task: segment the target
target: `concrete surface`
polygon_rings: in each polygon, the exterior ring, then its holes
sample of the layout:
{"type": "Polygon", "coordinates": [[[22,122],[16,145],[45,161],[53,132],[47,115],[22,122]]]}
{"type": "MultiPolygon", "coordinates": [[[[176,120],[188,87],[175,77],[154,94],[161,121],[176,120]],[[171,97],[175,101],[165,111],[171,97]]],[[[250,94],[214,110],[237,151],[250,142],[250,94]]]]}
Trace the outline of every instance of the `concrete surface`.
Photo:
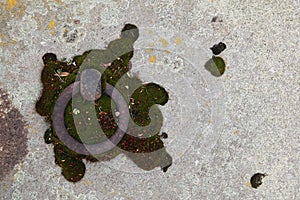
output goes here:
{"type": "Polygon", "coordinates": [[[300,97],[300,42],[300,4],[299,0],[275,1],[244,0],[246,1],[227,0],[182,1],[168,0],[158,1],[154,0],[138,1],[126,0],[88,1],[56,0],[33,1],[17,0],[1,0],[0,7],[0,82],[0,86],[8,91],[14,106],[18,108],[28,123],[28,153],[23,163],[15,166],[14,170],[0,185],[0,199],[189,199],[299,199],[300,193],[300,158],[299,113],[300,97]],[[43,140],[43,134],[48,126],[34,110],[35,103],[41,92],[40,74],[43,66],[41,57],[47,52],[57,53],[58,58],[70,58],[87,50],[104,47],[111,38],[116,38],[125,23],[134,23],[141,29],[141,35],[136,45],[136,53],[133,59],[133,71],[143,79],[160,83],[170,91],[171,101],[162,109],[165,119],[163,130],[169,133],[169,138],[165,140],[168,152],[172,155],[175,161],[166,174],[159,169],[148,172],[140,170],[129,160],[121,156],[107,163],[88,163],[84,179],[75,184],[67,182],[60,174],[60,168],[55,165],[51,145],[46,145],[43,140]],[[227,49],[221,54],[228,66],[224,76],[217,78],[212,76],[204,69],[203,64],[211,55],[209,47],[221,41],[227,44],[227,49]],[[257,172],[268,173],[259,189],[252,188],[249,183],[251,176],[257,172]],[[214,16],[218,17],[216,22],[211,22],[214,16]],[[146,51],[150,47],[154,51],[146,51]]]}

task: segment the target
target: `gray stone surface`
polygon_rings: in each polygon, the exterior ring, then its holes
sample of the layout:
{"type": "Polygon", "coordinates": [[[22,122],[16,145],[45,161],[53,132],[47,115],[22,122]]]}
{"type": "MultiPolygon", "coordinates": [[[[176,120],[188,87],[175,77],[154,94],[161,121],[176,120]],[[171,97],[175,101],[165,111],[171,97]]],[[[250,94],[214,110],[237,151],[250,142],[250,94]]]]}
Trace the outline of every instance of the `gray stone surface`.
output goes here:
{"type": "Polygon", "coordinates": [[[0,199],[190,199],[297,199],[300,195],[299,167],[300,139],[299,133],[300,77],[299,57],[300,53],[300,2],[296,0],[278,1],[238,0],[184,1],[167,0],[161,1],[151,0],[141,1],[124,0],[92,1],[53,0],[41,1],[9,0],[0,2],[0,87],[8,90],[14,106],[18,108],[28,123],[28,154],[23,163],[16,166],[13,173],[0,183],[0,199]],[[125,23],[137,24],[142,33],[135,46],[136,53],[133,59],[133,74],[139,76],[144,80],[160,83],[170,92],[170,101],[162,110],[165,118],[163,130],[169,133],[169,138],[165,142],[168,150],[175,160],[166,174],[159,169],[148,172],[140,170],[127,157],[120,156],[109,162],[87,164],[87,170],[83,180],[75,184],[67,182],[60,174],[60,168],[54,164],[52,145],[46,145],[43,140],[43,134],[48,126],[43,119],[35,112],[34,105],[41,92],[40,74],[43,66],[41,57],[47,52],[53,52],[60,58],[69,58],[90,49],[104,48],[108,41],[116,38],[125,23]],[[225,74],[218,78],[212,76],[202,67],[211,54],[209,47],[221,41],[227,44],[227,48],[221,55],[228,65],[225,74]],[[252,175],[257,172],[268,173],[259,189],[250,188],[249,182],[252,175]],[[211,22],[214,16],[218,16],[216,22],[211,22]]]}

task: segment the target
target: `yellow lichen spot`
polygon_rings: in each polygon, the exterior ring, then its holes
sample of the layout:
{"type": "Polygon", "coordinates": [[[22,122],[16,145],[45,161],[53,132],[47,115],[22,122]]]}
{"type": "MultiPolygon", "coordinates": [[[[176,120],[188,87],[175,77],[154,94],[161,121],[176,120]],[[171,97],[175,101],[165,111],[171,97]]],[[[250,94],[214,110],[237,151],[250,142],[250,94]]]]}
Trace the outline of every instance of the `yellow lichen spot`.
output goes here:
{"type": "Polygon", "coordinates": [[[55,2],[57,2],[58,4],[62,4],[64,3],[60,0],[55,0],[55,2]]]}
{"type": "Polygon", "coordinates": [[[155,55],[151,55],[149,58],[149,62],[154,63],[156,62],[156,56],[155,55]]]}
{"type": "Polygon", "coordinates": [[[168,41],[166,39],[162,38],[158,41],[160,41],[162,45],[162,47],[165,47],[169,45],[168,41]]]}
{"type": "Polygon", "coordinates": [[[246,185],[247,187],[251,187],[251,183],[248,181],[247,180],[246,185]]]}
{"type": "Polygon", "coordinates": [[[17,0],[7,0],[6,10],[10,10],[16,6],[17,2],[17,0]]]}
{"type": "Polygon", "coordinates": [[[151,43],[147,46],[152,47],[156,46],[155,45],[154,43],[151,43]]]}
{"type": "Polygon", "coordinates": [[[25,14],[26,7],[23,5],[18,3],[10,12],[11,12],[11,17],[12,15],[15,19],[19,18],[18,19],[22,18],[25,14]]]}
{"type": "Polygon", "coordinates": [[[48,25],[48,29],[53,29],[56,25],[55,21],[51,20],[53,21],[50,21],[48,25]]]}
{"type": "Polygon", "coordinates": [[[208,123],[211,124],[213,122],[210,120],[208,120],[208,123]]]}
{"type": "Polygon", "coordinates": [[[168,54],[172,53],[168,50],[164,51],[168,54]]]}
{"type": "Polygon", "coordinates": [[[56,32],[52,31],[49,33],[53,36],[55,33],[56,32]]]}
{"type": "Polygon", "coordinates": [[[145,51],[146,53],[150,53],[153,52],[153,49],[146,49],[145,51]]]}
{"type": "Polygon", "coordinates": [[[86,183],[89,187],[91,185],[91,181],[87,180],[86,183]]]}
{"type": "Polygon", "coordinates": [[[0,40],[0,48],[2,46],[2,42],[0,40]]]}
{"type": "Polygon", "coordinates": [[[182,38],[175,38],[175,44],[178,45],[182,44],[183,41],[182,38]]]}
{"type": "Polygon", "coordinates": [[[234,135],[238,135],[239,131],[237,130],[235,130],[234,133],[234,135]]]}

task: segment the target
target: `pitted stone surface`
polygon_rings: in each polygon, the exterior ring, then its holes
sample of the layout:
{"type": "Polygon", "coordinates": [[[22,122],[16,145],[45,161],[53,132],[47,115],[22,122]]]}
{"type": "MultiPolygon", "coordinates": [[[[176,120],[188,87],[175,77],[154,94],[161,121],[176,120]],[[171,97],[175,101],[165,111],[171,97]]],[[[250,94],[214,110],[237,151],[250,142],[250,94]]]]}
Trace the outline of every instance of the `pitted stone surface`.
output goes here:
{"type": "MultiPolygon", "coordinates": [[[[11,184],[6,183],[0,189],[0,199],[74,199],[225,199],[296,199],[300,186],[298,178],[299,170],[299,95],[300,76],[299,65],[299,18],[300,2],[293,0],[268,3],[257,0],[241,2],[237,0],[203,1],[148,0],[144,1],[97,1],[92,0],[82,1],[65,0],[49,1],[1,1],[0,8],[2,15],[0,21],[0,84],[5,85],[10,94],[13,105],[19,110],[29,124],[28,154],[23,165],[17,168],[19,172],[14,175],[15,182],[11,184]],[[45,52],[56,52],[59,58],[68,58],[92,48],[104,48],[112,35],[118,37],[118,33],[113,34],[128,22],[133,23],[140,27],[152,27],[163,31],[165,35],[159,35],[156,40],[143,41],[149,47],[146,52],[153,51],[153,47],[171,51],[168,47],[178,40],[177,32],[186,34],[188,38],[182,38],[183,44],[187,42],[189,47],[200,46],[210,52],[210,46],[222,40],[228,47],[221,55],[229,66],[222,77],[212,79],[210,83],[223,83],[225,92],[218,94],[224,96],[224,101],[219,102],[225,110],[223,121],[216,119],[204,119],[210,124],[222,123],[222,129],[214,132],[209,127],[203,132],[190,132],[197,137],[188,149],[173,165],[168,173],[162,175],[159,170],[149,173],[131,173],[115,170],[106,165],[90,165],[89,174],[80,182],[75,185],[68,183],[60,177],[60,169],[53,164],[52,149],[48,149],[42,140],[42,134],[47,128],[42,118],[34,112],[34,104],[41,90],[40,75],[43,65],[40,59],[45,52]],[[257,170],[268,174],[263,183],[255,192],[247,183],[257,170]],[[210,158],[206,158],[206,148],[211,148],[210,143],[202,144],[202,136],[219,135],[218,141],[211,140],[215,144],[210,158]],[[77,31],[74,42],[67,42],[69,37],[77,31]],[[5,2],[18,2],[11,8],[5,2]],[[48,26],[52,20],[56,26],[48,26]],[[190,38],[198,42],[188,43],[190,38]],[[63,36],[67,29],[67,37],[63,36]],[[212,21],[217,15],[217,21],[212,21]]],[[[173,152],[180,152],[186,142],[178,141],[178,137],[172,137],[172,131],[185,124],[175,124],[182,118],[188,121],[197,116],[199,120],[203,120],[200,116],[215,105],[205,101],[211,97],[202,90],[198,90],[193,95],[191,102],[202,100],[207,104],[203,111],[182,116],[177,111],[182,104],[178,101],[178,92],[189,92],[174,84],[167,84],[170,91],[170,107],[166,108],[165,118],[175,123],[174,128],[166,131],[169,135],[166,146],[179,142],[183,145],[176,147],[173,152]]],[[[133,57],[133,66],[140,66],[140,72],[135,75],[155,80],[149,68],[153,67],[149,60],[154,61],[157,54],[150,54],[151,60],[144,52],[133,57]]],[[[163,85],[181,80],[181,76],[175,76],[178,64],[169,62],[170,68],[163,68],[163,85]],[[172,69],[172,76],[168,75],[169,71],[165,69],[172,69]]],[[[131,162],[123,157],[117,157],[115,164],[122,162],[126,165],[131,162]]],[[[197,88],[206,89],[200,80],[193,85],[197,88]]],[[[154,66],[156,70],[155,76],[162,74],[159,66],[154,66]]],[[[160,62],[173,60],[166,55],[160,62]]],[[[188,108],[195,105],[183,104],[188,108]]],[[[210,74],[199,73],[205,77],[210,74]]],[[[203,69],[198,62],[197,68],[203,69]]],[[[137,45],[143,43],[137,39],[137,45]]],[[[188,48],[181,50],[188,52],[188,48]]],[[[182,132],[183,137],[187,132],[182,132]]],[[[178,66],[184,69],[183,65],[178,66]]]]}

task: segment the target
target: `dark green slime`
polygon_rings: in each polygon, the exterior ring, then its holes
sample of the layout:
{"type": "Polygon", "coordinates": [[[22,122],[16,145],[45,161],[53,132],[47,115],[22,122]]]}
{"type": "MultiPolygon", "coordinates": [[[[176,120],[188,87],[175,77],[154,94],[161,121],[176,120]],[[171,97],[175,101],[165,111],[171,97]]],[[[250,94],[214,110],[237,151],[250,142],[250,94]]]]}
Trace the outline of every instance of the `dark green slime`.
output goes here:
{"type": "MultiPolygon", "coordinates": [[[[85,173],[85,165],[82,161],[83,158],[90,162],[104,161],[108,161],[121,153],[123,153],[136,163],[139,167],[145,170],[150,170],[160,166],[165,173],[172,162],[171,156],[167,153],[159,134],[163,119],[162,114],[156,104],[165,105],[168,101],[169,97],[167,91],[159,85],[154,83],[143,84],[138,78],[126,76],[129,71],[129,62],[133,55],[133,44],[137,39],[139,35],[137,27],[131,24],[126,24],[122,30],[120,38],[110,42],[107,48],[103,50],[89,50],[80,55],[74,57],[72,62],[68,62],[57,60],[56,55],[52,53],[48,53],[43,56],[44,66],[41,77],[43,88],[42,94],[36,105],[36,110],[41,116],[45,116],[46,121],[52,125],[44,134],[45,143],[54,145],[55,163],[62,168],[62,175],[69,181],[76,182],[82,179],[85,173]],[[102,86],[102,96],[92,104],[90,103],[84,104],[86,110],[96,110],[98,121],[105,135],[96,134],[89,132],[89,126],[84,125],[89,115],[84,113],[77,114],[82,116],[82,127],[74,124],[72,102],[70,101],[65,111],[65,125],[68,130],[70,135],[80,142],[85,143],[97,143],[107,139],[115,132],[117,125],[113,117],[113,111],[115,106],[108,95],[104,94],[105,86],[107,82],[115,87],[121,77],[125,78],[118,86],[118,88],[128,103],[131,117],[133,121],[130,123],[126,133],[119,144],[114,149],[100,155],[80,155],[66,147],[58,137],[53,129],[53,123],[52,114],[55,103],[59,96],[66,87],[75,81],[78,74],[87,67],[99,70],[102,74],[101,80],[102,86]],[[126,93],[125,85],[132,87],[137,87],[133,94],[126,93]],[[78,136],[77,130],[82,128],[87,134],[78,136]],[[69,72],[68,76],[60,77],[61,72],[69,72]],[[154,124],[150,129],[143,128],[150,124],[154,124]],[[99,64],[107,64],[112,63],[107,68],[99,64]],[[150,107],[154,115],[149,116],[150,107]],[[135,122],[139,127],[133,126],[135,122]],[[151,153],[151,156],[144,153],[151,153]],[[150,134],[153,130],[155,134],[150,134]]],[[[83,98],[78,94],[73,97],[73,101],[83,101],[83,98]]]]}

